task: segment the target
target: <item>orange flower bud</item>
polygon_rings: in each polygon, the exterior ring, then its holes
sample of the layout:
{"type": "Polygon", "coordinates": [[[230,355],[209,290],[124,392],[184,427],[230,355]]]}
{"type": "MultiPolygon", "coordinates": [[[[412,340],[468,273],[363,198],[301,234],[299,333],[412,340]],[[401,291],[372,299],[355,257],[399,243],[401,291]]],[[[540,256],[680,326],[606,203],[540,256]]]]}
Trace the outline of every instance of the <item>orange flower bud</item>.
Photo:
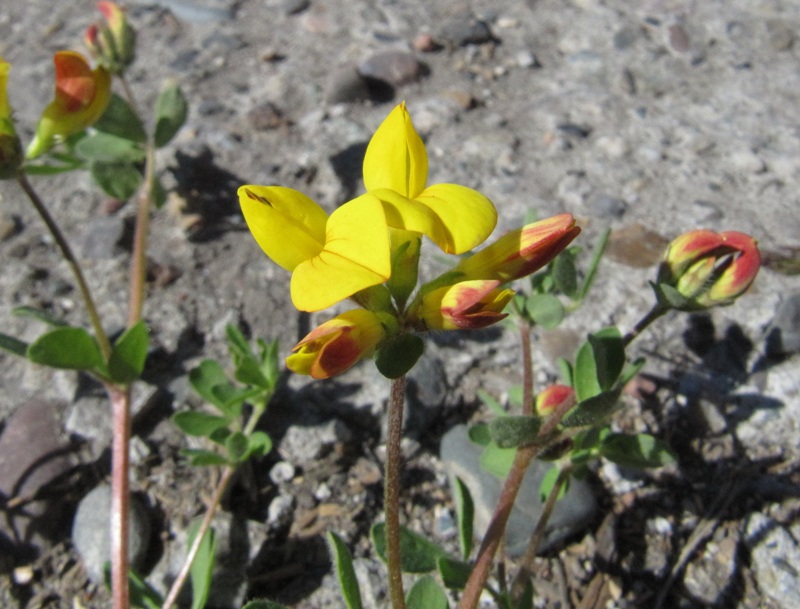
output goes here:
{"type": "Polygon", "coordinates": [[[729,304],[748,289],[760,269],[760,255],[755,240],[749,235],[734,231],[716,233],[706,230],[694,230],[679,236],[669,246],[660,265],[656,289],[663,303],[674,308],[691,310],[729,304]],[[668,296],[664,286],[672,287],[684,301],[678,302],[668,296]]]}
{"type": "Polygon", "coordinates": [[[504,283],[529,275],[543,267],[568,246],[571,241],[579,234],[581,229],[576,226],[572,214],[565,213],[527,225],[517,230],[508,233],[492,244],[462,261],[452,271],[461,273],[468,279],[497,280],[504,283]]]}
{"type": "Polygon", "coordinates": [[[135,58],[135,32],[128,22],[124,10],[113,2],[103,0],[97,3],[98,8],[105,18],[104,23],[90,25],[85,32],[84,41],[93,56],[107,69],[113,74],[122,74],[135,58]]]}
{"type": "Polygon", "coordinates": [[[81,54],[71,51],[59,51],[54,55],[55,73],[55,98],[45,109],[38,125],[36,134],[27,151],[27,158],[34,158],[48,151],[58,139],[62,139],[79,132],[96,122],[106,109],[111,95],[111,76],[103,66],[92,70],[86,60],[81,54]]]}
{"type": "Polygon", "coordinates": [[[420,319],[426,329],[475,329],[487,327],[507,317],[502,311],[514,295],[514,291],[510,289],[499,289],[500,281],[494,280],[469,280],[436,289],[424,295],[416,312],[416,316],[420,319]]]}
{"type": "Polygon", "coordinates": [[[286,364],[289,369],[298,374],[307,374],[316,379],[325,379],[342,373],[363,359],[372,355],[385,336],[385,330],[377,315],[364,309],[355,309],[341,314],[316,328],[294,347],[294,353],[286,357],[286,364]]]}
{"type": "Polygon", "coordinates": [[[542,417],[551,415],[559,406],[565,405],[565,408],[571,408],[576,402],[576,395],[574,389],[570,386],[559,384],[554,384],[549,386],[537,395],[535,402],[535,409],[537,414],[542,417]],[[570,405],[566,405],[567,401],[570,405]]]}

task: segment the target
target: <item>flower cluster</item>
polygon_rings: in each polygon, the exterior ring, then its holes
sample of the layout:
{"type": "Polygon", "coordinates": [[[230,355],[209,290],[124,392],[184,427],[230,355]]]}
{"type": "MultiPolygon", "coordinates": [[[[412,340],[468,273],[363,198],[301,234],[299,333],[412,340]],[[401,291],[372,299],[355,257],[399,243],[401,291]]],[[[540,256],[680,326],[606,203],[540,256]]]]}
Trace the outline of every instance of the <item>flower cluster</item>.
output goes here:
{"type": "Polygon", "coordinates": [[[320,311],[348,298],[359,306],[319,326],[296,345],[286,364],[293,371],[323,379],[340,373],[401,337],[429,330],[473,329],[486,327],[506,317],[503,310],[515,293],[505,284],[541,269],[569,244],[580,231],[571,214],[564,214],[514,230],[483,249],[461,260],[452,269],[427,284],[417,287],[421,239],[424,234],[446,254],[463,254],[484,243],[495,227],[498,215],[492,202],[479,192],[457,184],[427,184],[428,154],[404,104],[397,105],[375,132],[367,148],[363,165],[365,193],[346,203],[329,215],[315,202],[297,190],[275,186],[244,185],[239,190],[239,200],[246,222],[258,244],[273,261],[292,273],[290,288],[293,303],[300,311],[320,311]]]}

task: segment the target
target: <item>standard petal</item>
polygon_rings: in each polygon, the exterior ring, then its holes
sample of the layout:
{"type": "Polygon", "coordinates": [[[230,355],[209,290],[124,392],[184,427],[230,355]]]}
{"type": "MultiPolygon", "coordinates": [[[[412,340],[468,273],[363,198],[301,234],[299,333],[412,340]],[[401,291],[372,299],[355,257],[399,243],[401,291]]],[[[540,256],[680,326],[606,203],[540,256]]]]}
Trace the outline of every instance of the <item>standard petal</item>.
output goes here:
{"type": "Polygon", "coordinates": [[[315,311],[323,309],[349,297],[361,290],[385,282],[391,275],[390,247],[388,230],[382,204],[378,198],[370,194],[365,194],[347,203],[332,213],[327,222],[325,244],[320,254],[296,266],[291,281],[291,296],[295,307],[304,311],[315,311]]]}
{"type": "Polygon", "coordinates": [[[321,252],[324,246],[327,214],[318,204],[300,192],[286,187],[246,185],[239,188],[238,193],[243,214],[250,230],[263,251],[275,262],[286,270],[292,271],[301,263],[312,258],[321,252]]]}
{"type": "Polygon", "coordinates": [[[428,187],[414,199],[432,210],[443,226],[446,237],[444,243],[434,240],[445,253],[459,254],[468,251],[485,241],[495,228],[497,220],[497,212],[492,202],[478,191],[455,184],[437,184],[428,187]]]}
{"type": "Polygon", "coordinates": [[[368,191],[380,189],[391,189],[402,195],[413,198],[424,189],[427,181],[428,165],[427,153],[424,144],[415,129],[404,104],[399,104],[389,115],[378,128],[369,142],[365,155],[363,166],[363,177],[365,186],[368,191]]]}

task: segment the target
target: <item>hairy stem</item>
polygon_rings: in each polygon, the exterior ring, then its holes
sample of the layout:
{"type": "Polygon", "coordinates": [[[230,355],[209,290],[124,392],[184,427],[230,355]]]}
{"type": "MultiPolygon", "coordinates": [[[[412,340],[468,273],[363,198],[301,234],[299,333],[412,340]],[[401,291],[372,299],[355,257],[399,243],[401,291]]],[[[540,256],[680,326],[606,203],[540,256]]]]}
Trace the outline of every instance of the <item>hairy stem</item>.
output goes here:
{"type": "Polygon", "coordinates": [[[405,609],[405,597],[403,589],[401,565],[399,509],[401,464],[402,459],[401,448],[403,413],[405,394],[405,375],[392,381],[389,405],[387,433],[387,449],[385,470],[384,501],[387,553],[387,563],[389,575],[389,592],[393,609],[405,609]]]}
{"type": "Polygon", "coordinates": [[[141,319],[145,294],[147,241],[149,232],[150,210],[153,197],[155,154],[151,141],[147,146],[146,151],[144,185],[139,194],[134,235],[130,277],[128,326],[133,326],[141,319]]]}
{"type": "Polygon", "coordinates": [[[522,414],[530,416],[533,412],[533,362],[531,348],[531,326],[527,321],[522,320],[519,327],[522,352],[523,368],[523,397],[522,414]]]}
{"type": "Polygon", "coordinates": [[[668,310],[668,309],[656,303],[651,309],[623,338],[624,344],[626,347],[635,339],[640,335],[643,330],[647,328],[650,324],[665,314],[668,310]]]}
{"type": "Polygon", "coordinates": [[[113,603],[113,609],[129,609],[129,585],[128,534],[130,505],[129,494],[129,441],[131,430],[130,405],[130,385],[122,388],[108,385],[107,389],[112,405],[112,428],[113,432],[112,447],[112,488],[111,511],[111,556],[112,560],[111,579],[113,603]]]}
{"type": "Polygon", "coordinates": [[[102,326],[97,309],[79,263],[65,237],[31,184],[24,172],[20,172],[18,176],[18,183],[30,200],[47,227],[62,255],[70,267],[82,297],[93,329],[103,355],[106,360],[111,356],[111,346],[109,340],[102,326]]]}

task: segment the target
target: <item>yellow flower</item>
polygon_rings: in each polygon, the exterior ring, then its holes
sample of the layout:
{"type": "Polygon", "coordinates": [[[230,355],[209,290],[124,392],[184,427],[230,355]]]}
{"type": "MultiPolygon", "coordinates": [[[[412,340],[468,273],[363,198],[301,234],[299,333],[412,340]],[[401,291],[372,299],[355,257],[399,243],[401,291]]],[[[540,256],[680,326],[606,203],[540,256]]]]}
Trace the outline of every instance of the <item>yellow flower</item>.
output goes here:
{"type": "Polygon", "coordinates": [[[399,104],[376,130],[367,147],[363,167],[364,182],[366,190],[383,201],[387,224],[391,227],[425,234],[446,253],[460,254],[477,246],[489,236],[496,225],[497,214],[491,200],[475,190],[455,184],[439,184],[427,186],[428,162],[425,146],[413,125],[404,104],[399,104]]]}
{"type": "Polygon", "coordinates": [[[311,375],[314,379],[326,379],[344,372],[362,359],[371,356],[385,335],[385,330],[377,315],[364,309],[355,309],[341,314],[316,328],[294,347],[294,353],[286,357],[286,366],[295,373],[311,375]]]}
{"type": "Polygon", "coordinates": [[[10,65],[0,57],[0,179],[7,179],[16,177],[23,160],[20,140],[14,126],[11,109],[7,94],[7,84],[10,65]]]}
{"type": "Polygon", "coordinates": [[[543,267],[559,254],[580,232],[572,215],[567,213],[533,223],[506,234],[492,244],[462,261],[452,271],[461,274],[463,278],[497,280],[504,283],[527,276],[543,267]]]}
{"type": "Polygon", "coordinates": [[[294,306],[303,311],[317,311],[328,307],[364,289],[385,282],[391,274],[389,235],[382,206],[377,198],[369,194],[363,195],[341,206],[328,217],[325,211],[312,200],[298,191],[286,187],[246,185],[241,187],[238,192],[241,207],[247,224],[259,245],[270,258],[285,269],[292,272],[291,295],[294,306]]]}
{"type": "Polygon", "coordinates": [[[428,330],[475,329],[487,327],[507,317],[502,311],[514,295],[514,291],[510,289],[499,289],[500,282],[488,280],[472,280],[458,283],[433,290],[423,296],[416,314],[428,330]]]}
{"type": "Polygon", "coordinates": [[[108,71],[102,66],[92,70],[86,60],[81,54],[71,51],[59,51],[54,55],[55,73],[55,98],[45,109],[38,125],[35,136],[27,150],[27,158],[34,158],[48,151],[58,139],[62,139],[81,131],[98,120],[106,109],[111,95],[111,77],[108,71]]]}

